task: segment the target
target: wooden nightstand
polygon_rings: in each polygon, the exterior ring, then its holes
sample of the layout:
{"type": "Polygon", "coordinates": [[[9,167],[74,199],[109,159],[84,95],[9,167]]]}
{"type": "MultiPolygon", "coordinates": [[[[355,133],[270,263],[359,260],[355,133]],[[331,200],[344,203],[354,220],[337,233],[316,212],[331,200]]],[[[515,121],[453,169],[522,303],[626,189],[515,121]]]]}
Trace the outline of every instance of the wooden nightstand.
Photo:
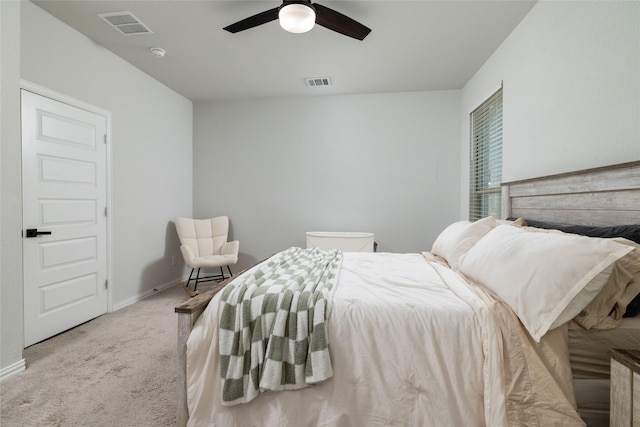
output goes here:
{"type": "Polygon", "coordinates": [[[640,350],[620,350],[614,349],[609,351],[611,358],[611,384],[610,393],[611,397],[610,410],[610,427],[640,427],[640,350]]]}

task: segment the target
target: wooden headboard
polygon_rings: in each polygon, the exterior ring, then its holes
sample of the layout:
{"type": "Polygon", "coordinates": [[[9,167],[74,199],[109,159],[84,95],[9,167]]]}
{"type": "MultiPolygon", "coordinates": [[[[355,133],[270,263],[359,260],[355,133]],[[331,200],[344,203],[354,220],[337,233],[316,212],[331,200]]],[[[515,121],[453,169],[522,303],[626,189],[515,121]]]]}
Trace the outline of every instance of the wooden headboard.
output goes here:
{"type": "Polygon", "coordinates": [[[640,224],[640,161],[639,161],[519,181],[504,183],[502,187],[502,217],[522,217],[526,219],[569,224],[601,226],[612,225],[640,224]]]}

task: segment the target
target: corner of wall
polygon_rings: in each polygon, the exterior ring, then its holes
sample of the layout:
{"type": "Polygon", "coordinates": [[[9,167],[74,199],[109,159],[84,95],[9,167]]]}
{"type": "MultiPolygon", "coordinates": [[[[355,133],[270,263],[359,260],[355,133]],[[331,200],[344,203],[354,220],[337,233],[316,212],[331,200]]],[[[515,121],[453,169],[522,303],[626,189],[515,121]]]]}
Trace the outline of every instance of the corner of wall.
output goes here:
{"type": "Polygon", "coordinates": [[[23,322],[22,253],[20,249],[22,245],[21,152],[20,127],[20,18],[22,2],[12,1],[0,1],[0,111],[0,137],[2,141],[0,148],[0,178],[1,196],[0,209],[2,213],[0,220],[0,295],[0,380],[24,369],[24,361],[22,357],[23,343],[22,328],[23,322]]]}

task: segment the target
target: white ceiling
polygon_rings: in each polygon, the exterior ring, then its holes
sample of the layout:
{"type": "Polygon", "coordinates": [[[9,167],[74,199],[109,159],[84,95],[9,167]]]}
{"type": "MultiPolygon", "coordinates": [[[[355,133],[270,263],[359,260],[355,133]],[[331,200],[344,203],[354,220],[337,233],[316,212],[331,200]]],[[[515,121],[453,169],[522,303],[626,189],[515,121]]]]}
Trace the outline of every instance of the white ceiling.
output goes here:
{"type": "Polygon", "coordinates": [[[371,28],[372,32],[362,42],[317,26],[306,34],[288,34],[274,21],[252,29],[234,34],[223,31],[223,27],[260,12],[279,6],[279,0],[189,1],[112,1],[78,0],[65,1],[43,0],[34,3],[161,82],[193,101],[256,97],[301,96],[459,89],[466,83],[531,9],[536,1],[513,0],[503,1],[416,0],[412,1],[318,1],[323,5],[342,13],[371,28]],[[96,15],[100,13],[130,11],[153,31],[152,35],[123,36],[96,15]],[[307,88],[304,78],[329,77],[334,85],[328,87],[307,88]],[[148,50],[152,47],[164,48],[168,54],[162,59],[154,57],[148,50]]]}

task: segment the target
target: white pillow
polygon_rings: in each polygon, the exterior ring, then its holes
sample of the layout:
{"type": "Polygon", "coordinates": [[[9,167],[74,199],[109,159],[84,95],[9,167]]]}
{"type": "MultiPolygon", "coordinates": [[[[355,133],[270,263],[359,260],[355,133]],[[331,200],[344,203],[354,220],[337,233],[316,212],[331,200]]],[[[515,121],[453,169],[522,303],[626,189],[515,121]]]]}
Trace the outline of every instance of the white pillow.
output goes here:
{"type": "Polygon", "coordinates": [[[460,257],[464,254],[489,231],[496,226],[496,221],[494,217],[490,216],[476,221],[472,223],[464,220],[453,223],[443,230],[433,244],[431,252],[444,258],[452,268],[456,266],[460,257]]]}
{"type": "Polygon", "coordinates": [[[487,234],[459,259],[458,270],[472,280],[487,287],[512,308],[532,337],[537,341],[554,325],[560,326],[556,321],[571,304],[571,311],[580,311],[591,301],[586,298],[577,298],[575,305],[572,302],[579,292],[588,285],[588,292],[595,296],[605,284],[607,277],[598,284],[590,283],[599,273],[631,250],[630,246],[622,245],[608,239],[592,238],[569,234],[537,233],[506,225],[500,225],[487,234]]]}
{"type": "Polygon", "coordinates": [[[459,243],[459,237],[467,227],[471,225],[470,221],[463,220],[451,224],[444,229],[438,236],[433,244],[431,252],[442,257],[447,260],[447,256],[455,250],[455,246],[459,243]]]}
{"type": "Polygon", "coordinates": [[[571,320],[576,316],[591,303],[604,287],[612,273],[615,262],[614,261],[594,276],[578,293],[563,310],[554,321],[549,328],[549,330],[553,329],[571,320]]]}

